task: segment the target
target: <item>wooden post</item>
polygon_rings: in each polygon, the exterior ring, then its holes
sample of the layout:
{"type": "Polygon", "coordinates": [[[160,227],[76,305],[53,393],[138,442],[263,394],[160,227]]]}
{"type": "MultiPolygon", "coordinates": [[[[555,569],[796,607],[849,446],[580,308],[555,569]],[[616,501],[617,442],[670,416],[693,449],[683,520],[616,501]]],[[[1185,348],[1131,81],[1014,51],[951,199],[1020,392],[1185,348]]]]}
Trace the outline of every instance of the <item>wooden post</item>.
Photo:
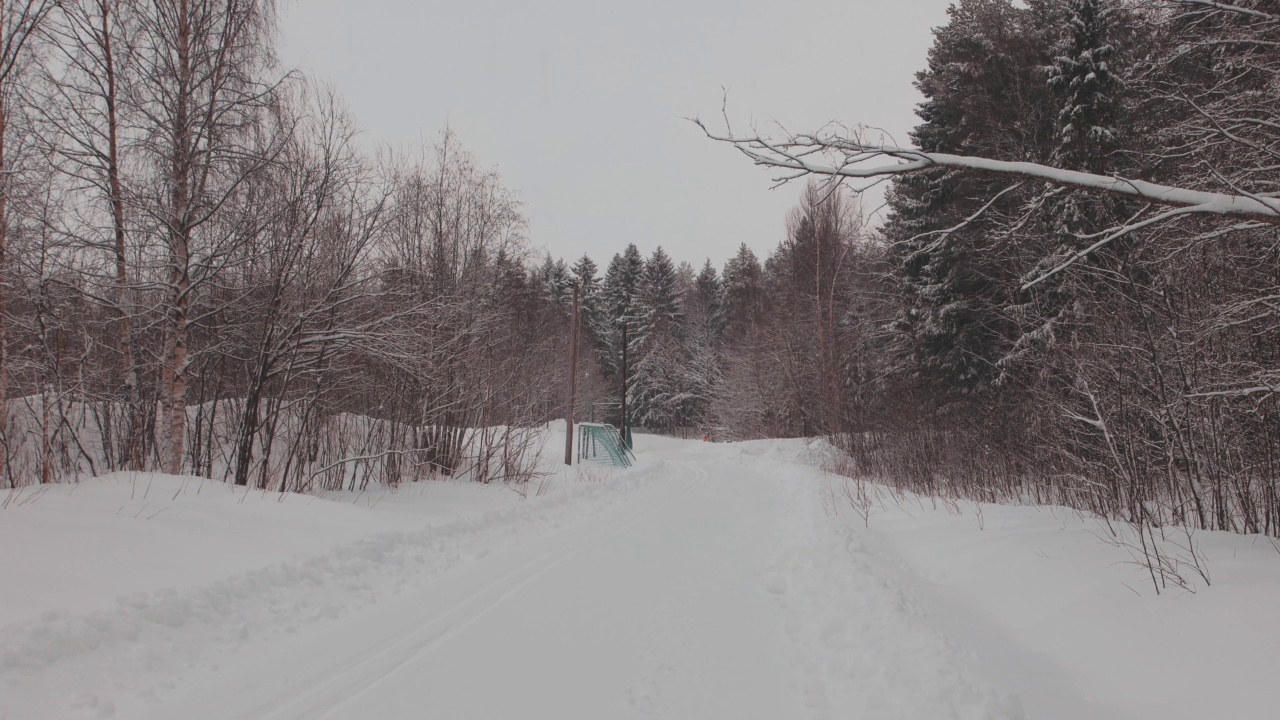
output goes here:
{"type": "Polygon", "coordinates": [[[576,282],[573,289],[572,324],[569,375],[569,397],[566,412],[566,434],[565,465],[573,465],[573,442],[574,414],[576,399],[576,372],[579,338],[579,289],[576,282]]]}
{"type": "Polygon", "coordinates": [[[622,357],[621,380],[621,415],[619,428],[622,441],[626,447],[630,447],[627,411],[628,369],[627,348],[628,344],[627,337],[627,325],[624,319],[622,326],[622,357]]]}

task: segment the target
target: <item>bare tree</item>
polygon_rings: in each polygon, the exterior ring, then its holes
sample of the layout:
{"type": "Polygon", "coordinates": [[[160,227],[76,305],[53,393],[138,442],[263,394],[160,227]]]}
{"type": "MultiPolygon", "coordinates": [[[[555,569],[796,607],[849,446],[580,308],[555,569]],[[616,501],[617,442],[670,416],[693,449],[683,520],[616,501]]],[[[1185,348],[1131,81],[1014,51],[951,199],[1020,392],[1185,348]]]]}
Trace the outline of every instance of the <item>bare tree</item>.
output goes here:
{"type": "Polygon", "coordinates": [[[7,334],[6,322],[8,295],[6,269],[10,218],[9,197],[13,179],[23,169],[13,167],[9,161],[8,140],[11,110],[10,105],[16,90],[14,86],[17,77],[24,69],[28,46],[55,5],[54,0],[0,0],[0,436],[4,436],[8,421],[8,387],[7,334]]]}
{"type": "MultiPolygon", "coordinates": [[[[1275,80],[1280,74],[1280,9],[1273,0],[1085,0],[1051,3],[960,0],[942,29],[918,85],[927,99],[911,147],[875,140],[872,130],[831,125],[815,133],[766,135],[702,130],[762,166],[779,170],[778,183],[813,175],[862,188],[887,181],[891,211],[882,244],[861,262],[882,269],[878,280],[854,272],[840,340],[844,417],[832,426],[861,471],[924,493],[1066,504],[1136,525],[1147,546],[1170,525],[1274,534],[1280,529],[1276,474],[1280,323],[1278,253],[1280,129],[1275,80]],[[1011,50],[976,72],[974,50],[994,43],[1011,50]]],[[[729,347],[734,402],[753,409],[776,405],[776,387],[748,383],[750,362],[729,347]]],[[[808,298],[779,303],[771,312],[794,313],[808,298]]],[[[788,347],[783,333],[762,338],[765,346],[788,347]]],[[[781,374],[806,372],[795,360],[781,374]]],[[[1169,569],[1154,558],[1153,578],[1169,569]]]]}
{"type": "Polygon", "coordinates": [[[163,345],[160,361],[161,420],[157,427],[161,469],[178,474],[183,468],[186,431],[192,297],[237,245],[253,233],[241,224],[220,216],[248,180],[274,159],[288,133],[275,133],[261,122],[280,80],[269,76],[272,60],[268,39],[274,27],[274,5],[268,0],[169,0],[152,4],[138,13],[135,53],[139,77],[135,100],[149,136],[145,151],[160,175],[145,203],[165,249],[163,286],[163,345]]]}
{"type": "Polygon", "coordinates": [[[123,426],[117,443],[110,436],[115,428],[106,426],[104,441],[108,464],[118,468],[143,469],[147,452],[148,411],[135,344],[131,276],[126,210],[123,146],[126,141],[122,118],[127,93],[121,88],[122,64],[119,47],[128,47],[131,3],[106,0],[81,0],[63,3],[45,30],[54,58],[46,64],[43,82],[31,89],[33,109],[39,114],[51,153],[60,158],[60,168],[74,181],[94,190],[95,196],[86,212],[68,216],[83,226],[62,229],[91,251],[102,251],[109,257],[110,274],[103,277],[100,288],[90,289],[114,314],[114,343],[119,356],[118,390],[113,390],[102,417],[112,418],[112,404],[123,400],[123,426]]]}

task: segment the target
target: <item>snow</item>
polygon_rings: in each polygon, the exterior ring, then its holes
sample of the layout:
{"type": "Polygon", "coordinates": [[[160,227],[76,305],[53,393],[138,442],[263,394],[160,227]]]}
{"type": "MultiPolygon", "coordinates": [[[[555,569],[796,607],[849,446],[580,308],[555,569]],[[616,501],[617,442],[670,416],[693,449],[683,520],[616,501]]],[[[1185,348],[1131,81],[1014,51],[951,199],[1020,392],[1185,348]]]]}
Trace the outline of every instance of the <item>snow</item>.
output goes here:
{"type": "Polygon", "coordinates": [[[848,137],[829,132],[823,135],[801,135],[779,140],[757,137],[716,136],[702,122],[694,120],[710,138],[732,144],[756,164],[794,171],[796,175],[779,179],[784,180],[808,174],[864,179],[911,173],[935,166],[952,167],[1039,179],[1062,185],[1096,190],[1181,207],[1180,214],[1195,213],[1248,217],[1274,224],[1280,216],[1280,199],[1249,195],[1236,195],[1163,185],[1141,180],[1094,174],[1021,161],[1002,161],[954,154],[925,152],[911,148],[862,142],[854,133],[848,137]],[[899,161],[889,165],[865,165],[888,157],[899,161]],[[837,164],[827,164],[823,153],[839,155],[837,164]]]}
{"type": "Polygon", "coordinates": [[[276,719],[521,718],[1147,718],[1264,717],[1280,698],[1276,688],[1280,557],[1266,540],[1221,534],[1197,534],[1213,585],[1194,577],[1193,592],[1154,593],[1149,580],[1097,522],[1059,509],[938,503],[870,488],[874,502],[865,516],[848,501],[847,481],[818,469],[836,455],[826,443],[797,441],[720,444],[637,436],[639,463],[626,471],[596,465],[562,468],[521,495],[503,487],[445,481],[319,498],[241,490],[194,478],[119,475],[12,497],[0,520],[0,718],[276,719]]]}
{"type": "Polygon", "coordinates": [[[1110,537],[1104,526],[1065,509],[985,506],[980,528],[972,505],[961,506],[959,514],[925,504],[889,509],[871,519],[880,553],[900,571],[894,575],[927,604],[940,627],[981,655],[991,675],[1020,685],[1019,694],[1045,718],[1149,719],[1268,716],[1280,698],[1274,679],[1280,674],[1280,661],[1273,650],[1280,641],[1280,625],[1273,610],[1280,606],[1280,554],[1267,538],[1201,532],[1194,537],[1206,559],[1211,586],[1192,576],[1195,593],[1174,589],[1157,597],[1145,569],[1135,563],[1128,552],[1100,539],[1110,537]]]}
{"type": "Polygon", "coordinates": [[[514,493],[494,493],[477,484],[454,482],[419,483],[388,493],[330,494],[322,498],[255,491],[205,479],[138,473],[118,473],[73,485],[49,485],[39,489],[20,488],[0,519],[0,547],[8,548],[7,563],[27,561],[22,568],[5,567],[21,573],[24,581],[0,585],[0,604],[8,621],[30,620],[48,612],[82,612],[107,608],[118,596],[208,584],[239,572],[256,570],[354,541],[380,531],[413,529],[428,520],[441,520],[519,501],[514,493]]]}
{"type": "MultiPolygon", "coordinates": [[[[1280,641],[1280,623],[1272,615],[1280,603],[1280,548],[1264,537],[1207,532],[1193,534],[1194,547],[1205,558],[1210,584],[1188,567],[1183,574],[1190,588],[1169,588],[1158,596],[1146,568],[1137,562],[1137,541],[1127,528],[1110,525],[1065,508],[952,503],[872,487],[869,514],[860,513],[846,498],[855,485],[847,478],[828,476],[819,481],[832,519],[848,542],[875,567],[875,574],[907,596],[916,612],[952,642],[964,647],[996,692],[1019,697],[1028,717],[1064,720],[1083,717],[1111,720],[1266,716],[1280,699],[1274,680],[1280,669],[1274,649],[1280,641]]],[[[778,474],[800,472],[779,459],[821,468],[836,455],[826,442],[775,444],[762,453],[779,464],[778,474]]],[[[1172,533],[1163,550],[1184,556],[1185,539],[1172,533]]]]}

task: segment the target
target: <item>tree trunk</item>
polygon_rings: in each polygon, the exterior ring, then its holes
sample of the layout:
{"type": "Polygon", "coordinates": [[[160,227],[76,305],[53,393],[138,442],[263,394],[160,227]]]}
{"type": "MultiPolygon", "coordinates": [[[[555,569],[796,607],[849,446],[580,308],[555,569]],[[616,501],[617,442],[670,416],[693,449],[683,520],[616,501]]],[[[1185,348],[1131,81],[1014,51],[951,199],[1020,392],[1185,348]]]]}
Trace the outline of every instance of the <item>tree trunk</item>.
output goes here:
{"type": "Polygon", "coordinates": [[[191,231],[190,215],[192,156],[190,118],[190,107],[192,87],[190,50],[191,30],[188,0],[181,0],[177,27],[178,83],[173,121],[172,177],[171,202],[168,232],[170,269],[167,315],[168,323],[162,372],[162,422],[160,430],[164,440],[161,462],[163,471],[172,474],[181,474],[185,443],[189,292],[190,288],[189,268],[191,231]]]}
{"type": "MultiPolygon", "coordinates": [[[[7,264],[8,196],[10,181],[6,156],[7,114],[5,78],[0,78],[0,463],[7,475],[9,471],[8,413],[8,398],[7,327],[6,323],[7,311],[7,264]]],[[[0,30],[4,30],[7,19],[5,15],[6,5],[0,0],[0,30]]],[[[10,476],[10,486],[16,485],[16,479],[10,476]]]]}
{"type": "Polygon", "coordinates": [[[101,23],[103,62],[106,78],[105,102],[107,119],[108,163],[107,170],[114,238],[116,285],[115,309],[118,316],[118,339],[127,415],[125,435],[119,459],[122,469],[144,470],[145,456],[144,432],[146,420],[142,403],[140,383],[133,345],[132,328],[129,310],[128,273],[124,219],[124,202],[119,170],[118,117],[115,68],[111,35],[111,16],[112,0],[100,0],[99,5],[101,23]]]}
{"type": "Polygon", "coordinates": [[[569,388],[568,401],[566,409],[566,432],[565,465],[573,465],[573,440],[574,418],[576,398],[576,370],[578,358],[579,324],[579,287],[575,283],[573,293],[572,322],[569,373],[569,388]]]}

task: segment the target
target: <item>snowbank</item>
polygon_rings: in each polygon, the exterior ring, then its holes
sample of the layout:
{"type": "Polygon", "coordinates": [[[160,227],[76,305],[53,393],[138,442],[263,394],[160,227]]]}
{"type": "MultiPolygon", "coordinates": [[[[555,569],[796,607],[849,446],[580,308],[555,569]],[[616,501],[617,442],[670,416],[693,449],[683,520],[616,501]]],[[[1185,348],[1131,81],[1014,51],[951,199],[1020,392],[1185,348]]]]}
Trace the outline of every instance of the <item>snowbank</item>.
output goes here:
{"type": "Polygon", "coordinates": [[[118,473],[73,484],[60,484],[14,490],[8,508],[0,511],[0,546],[8,550],[0,557],[6,582],[0,585],[0,609],[6,622],[24,621],[49,613],[107,609],[118,596],[198,585],[312,554],[379,532],[411,530],[430,522],[471,515],[519,502],[517,494],[471,483],[445,481],[404,485],[397,490],[318,497],[247,490],[207,479],[140,473],[118,473]]]}
{"type": "Polygon", "coordinates": [[[14,491],[0,516],[0,683],[0,719],[107,717],[126,712],[119,699],[146,700],[174,685],[177,672],[216,665],[225,654],[361,611],[383,599],[406,592],[466,561],[542,536],[641,494],[663,479],[663,462],[645,459],[625,472],[596,465],[548,467],[549,475],[517,492],[507,486],[445,481],[405,484],[400,489],[307,496],[247,490],[199,478],[144,474],[118,474],[83,482],[14,491]]]}
{"type": "MultiPolygon", "coordinates": [[[[1279,702],[1280,554],[1266,539],[1203,532],[1194,536],[1212,584],[1188,573],[1189,589],[1155,593],[1146,569],[1134,562],[1125,532],[1061,509],[978,505],[898,495],[817,469],[839,458],[829,444],[795,440],[720,445],[643,437],[639,463],[631,469],[547,464],[548,480],[522,489],[446,481],[316,497],[247,491],[193,478],[127,474],[0,497],[0,650],[0,720],[106,717],[218,717],[229,692],[241,708],[273,707],[272,718],[360,717],[366,703],[400,703],[401,717],[416,717],[424,680],[405,668],[419,661],[446,669],[431,679],[437,689],[462,686],[454,665],[462,658],[488,670],[499,656],[527,683],[512,702],[539,696],[549,710],[567,690],[550,681],[577,667],[565,682],[592,686],[582,707],[632,702],[624,715],[712,717],[725,695],[705,691],[754,678],[755,695],[803,710],[768,717],[1165,720],[1216,717],[1267,717],[1279,702]],[[359,692],[366,696],[338,712],[334,704],[359,692]],[[578,648],[567,655],[544,652],[559,645],[578,648]],[[546,659],[549,667],[529,668],[529,656],[546,659]],[[631,696],[609,695],[624,679],[631,696]],[[399,667],[396,680],[370,690],[399,667]],[[649,675],[628,675],[639,662],[649,675]]],[[[471,669],[466,684],[521,686],[471,669]]],[[[475,695],[452,692],[458,707],[469,707],[475,695]]],[[[228,715],[262,720],[256,710],[228,715]]],[[[560,448],[552,433],[547,458],[560,448]]]]}
{"type": "Polygon", "coordinates": [[[1280,674],[1280,619],[1280,555],[1266,538],[1200,532],[1194,537],[1207,563],[1210,586],[1196,576],[1189,579],[1196,591],[1176,590],[1157,595],[1147,570],[1099,523],[1056,508],[963,505],[957,514],[918,503],[889,508],[869,521],[885,562],[896,565],[948,633],[974,650],[996,675],[1019,687],[1030,708],[1045,708],[1034,716],[1166,720],[1170,718],[1263,717],[1274,711],[1280,696],[1275,680],[1280,674]]]}
{"type": "MultiPolygon", "coordinates": [[[[948,638],[968,650],[1001,691],[1021,698],[1028,717],[1052,719],[1168,720],[1172,718],[1267,717],[1280,702],[1280,657],[1274,650],[1280,646],[1280,550],[1266,537],[1204,532],[1194,533],[1191,540],[1205,563],[1208,583],[1189,566],[1182,569],[1189,588],[1167,587],[1158,595],[1132,532],[1062,508],[953,503],[906,494],[896,497],[885,488],[872,486],[865,492],[870,501],[859,508],[859,484],[818,470],[837,452],[826,442],[793,440],[745,444],[733,452],[740,461],[774,463],[778,473],[794,473],[795,482],[818,484],[829,513],[850,547],[864,549],[875,561],[877,574],[906,593],[907,602],[948,638]]],[[[1165,550],[1187,558],[1185,537],[1172,536],[1165,550]]]]}

